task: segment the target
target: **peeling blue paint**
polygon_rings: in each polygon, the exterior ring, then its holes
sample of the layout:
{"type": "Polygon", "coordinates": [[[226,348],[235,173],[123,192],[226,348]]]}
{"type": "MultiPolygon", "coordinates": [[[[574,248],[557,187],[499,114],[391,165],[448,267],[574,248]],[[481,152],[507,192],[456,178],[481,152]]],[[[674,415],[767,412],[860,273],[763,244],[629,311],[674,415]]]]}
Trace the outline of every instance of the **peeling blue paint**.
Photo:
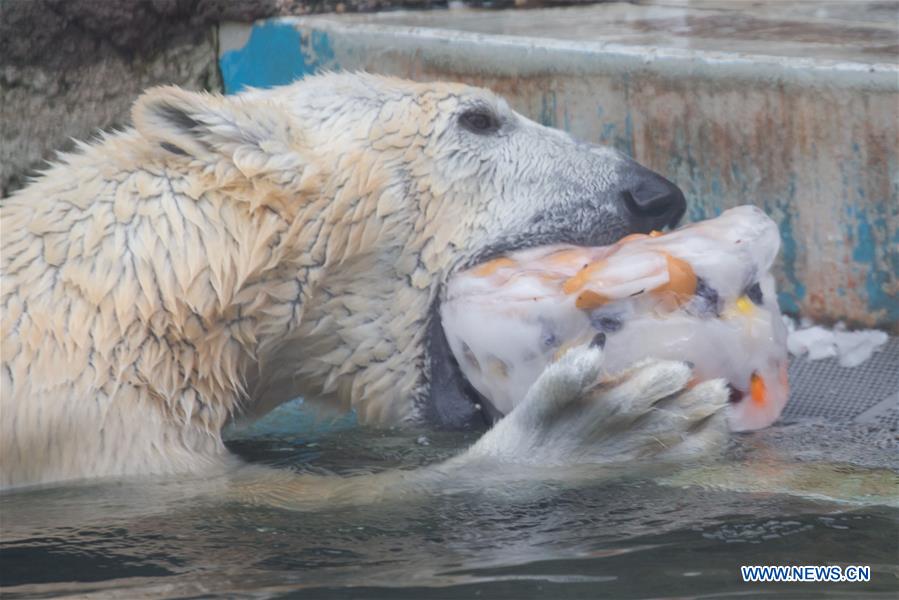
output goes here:
{"type": "Polygon", "coordinates": [[[328,34],[320,31],[299,31],[291,24],[275,21],[263,21],[253,26],[245,47],[223,53],[219,61],[226,93],[236,93],[247,87],[265,88],[286,84],[324,69],[337,68],[328,34]]]}
{"type": "Polygon", "coordinates": [[[707,213],[705,205],[699,201],[694,201],[689,204],[688,213],[688,218],[690,222],[695,222],[705,220],[707,217],[707,213]]]}
{"type": "Polygon", "coordinates": [[[600,143],[607,144],[611,143],[614,137],[615,133],[616,127],[615,123],[611,122],[603,125],[600,136],[600,143]]]}
{"type": "Polygon", "coordinates": [[[872,264],[875,259],[875,241],[873,231],[870,223],[864,211],[855,210],[855,207],[848,207],[847,212],[856,223],[856,232],[852,256],[855,261],[867,264],[872,264]]]}
{"type": "Polygon", "coordinates": [[[624,126],[625,126],[624,136],[625,152],[633,158],[634,154],[633,119],[630,110],[626,113],[624,126]]]}
{"type": "Polygon", "coordinates": [[[806,290],[797,273],[798,244],[793,234],[792,225],[792,216],[788,207],[784,207],[782,219],[778,223],[782,244],[781,249],[782,265],[783,273],[790,286],[782,286],[778,293],[778,298],[781,309],[787,313],[796,314],[800,312],[799,303],[805,296],[806,290]]]}
{"type": "Polygon", "coordinates": [[[873,307],[875,311],[882,309],[886,311],[886,318],[880,320],[888,322],[895,323],[899,320],[899,299],[891,295],[886,292],[886,286],[889,281],[889,276],[886,272],[875,269],[870,269],[865,281],[865,285],[868,296],[869,304],[873,307]]]}
{"type": "MultiPolygon", "coordinates": [[[[710,180],[710,187],[713,198],[720,199],[724,197],[724,191],[721,184],[721,181],[717,174],[712,174],[710,180]]],[[[712,206],[715,216],[720,215],[722,208],[719,200],[712,206]]]]}
{"type": "Polygon", "coordinates": [[[541,101],[541,106],[540,121],[544,126],[555,127],[556,117],[557,100],[555,91],[551,90],[548,90],[543,93],[541,101]]]}
{"type": "Polygon", "coordinates": [[[869,309],[874,313],[883,312],[885,316],[880,319],[892,322],[899,321],[899,299],[887,291],[887,286],[897,272],[896,234],[890,248],[888,219],[886,214],[886,202],[870,206],[870,211],[853,205],[846,208],[847,218],[848,240],[852,245],[852,258],[856,265],[864,265],[865,271],[864,285],[869,309]]]}
{"type": "Polygon", "coordinates": [[[806,296],[806,287],[800,278],[798,271],[799,255],[803,248],[797,242],[793,229],[793,211],[795,207],[795,195],[796,187],[795,174],[789,178],[786,197],[777,199],[765,200],[763,204],[767,213],[773,217],[777,223],[781,238],[781,257],[780,268],[782,273],[781,286],[779,284],[778,299],[781,310],[787,313],[796,315],[800,313],[800,304],[806,296]],[[780,214],[772,214],[772,207],[780,214]]]}

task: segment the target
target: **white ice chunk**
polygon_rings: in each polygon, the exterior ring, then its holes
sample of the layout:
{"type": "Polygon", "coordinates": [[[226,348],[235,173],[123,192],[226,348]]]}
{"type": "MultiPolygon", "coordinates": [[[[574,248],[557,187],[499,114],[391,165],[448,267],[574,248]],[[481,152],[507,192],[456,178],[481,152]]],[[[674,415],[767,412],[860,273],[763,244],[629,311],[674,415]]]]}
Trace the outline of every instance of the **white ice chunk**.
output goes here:
{"type": "Polygon", "coordinates": [[[820,326],[813,326],[808,328],[792,331],[787,337],[787,347],[790,353],[795,356],[800,356],[807,353],[809,360],[818,360],[838,355],[833,332],[820,326]]]}
{"type": "Polygon", "coordinates": [[[889,339],[885,332],[874,330],[847,331],[845,324],[837,323],[832,331],[816,324],[809,326],[810,321],[803,319],[804,329],[788,329],[787,347],[790,353],[796,357],[807,353],[808,360],[818,360],[837,356],[840,365],[848,368],[855,367],[863,363],[889,339]]]}
{"type": "Polygon", "coordinates": [[[696,381],[723,377],[733,388],[729,416],[731,428],[738,430],[758,429],[775,421],[787,401],[786,326],[780,315],[770,269],[779,246],[778,226],[756,207],[736,207],[713,219],[689,225],[667,234],[632,235],[611,246],[593,248],[553,246],[515,252],[457,274],[449,281],[441,310],[446,337],[465,377],[500,413],[507,414],[520,402],[546,365],[558,359],[569,347],[586,342],[600,332],[606,335],[604,369],[609,376],[646,357],[693,362],[696,381]]]}
{"type": "Polygon", "coordinates": [[[854,332],[844,331],[838,331],[834,333],[835,342],[838,352],[840,365],[844,367],[854,367],[863,363],[888,340],[888,336],[885,332],[877,330],[863,330],[854,332]]]}

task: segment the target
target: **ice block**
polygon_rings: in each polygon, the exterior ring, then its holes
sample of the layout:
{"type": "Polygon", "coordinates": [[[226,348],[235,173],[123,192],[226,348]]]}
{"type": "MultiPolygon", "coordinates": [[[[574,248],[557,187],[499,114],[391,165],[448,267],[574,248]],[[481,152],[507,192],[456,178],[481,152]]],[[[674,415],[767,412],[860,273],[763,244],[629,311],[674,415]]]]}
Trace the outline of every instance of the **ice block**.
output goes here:
{"type": "Polygon", "coordinates": [[[634,234],[605,247],[548,246],[509,253],[452,276],[441,309],[442,322],[451,348],[465,377],[503,415],[520,402],[543,369],[571,346],[589,341],[600,331],[606,335],[603,371],[609,375],[647,357],[693,362],[696,382],[723,377],[730,385],[729,425],[735,431],[759,429],[776,421],[788,399],[786,329],[777,304],[775,285],[770,269],[781,244],[776,224],[757,207],[739,206],[711,219],[685,226],[669,233],[634,234]]]}

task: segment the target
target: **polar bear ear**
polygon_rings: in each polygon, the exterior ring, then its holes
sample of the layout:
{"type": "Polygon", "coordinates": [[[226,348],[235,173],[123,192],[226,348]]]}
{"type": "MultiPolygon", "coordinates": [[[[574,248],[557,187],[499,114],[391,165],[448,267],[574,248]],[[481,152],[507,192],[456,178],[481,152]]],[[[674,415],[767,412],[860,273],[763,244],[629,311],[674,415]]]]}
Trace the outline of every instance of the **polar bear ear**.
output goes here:
{"type": "Polygon", "coordinates": [[[189,92],[174,86],[151,88],[137,100],[132,111],[133,123],[140,134],[166,151],[175,154],[188,155],[201,160],[214,161],[229,159],[247,176],[257,175],[262,171],[272,171],[274,166],[297,168],[301,161],[295,151],[295,127],[286,113],[272,102],[258,97],[229,97],[204,93],[189,92]]]}

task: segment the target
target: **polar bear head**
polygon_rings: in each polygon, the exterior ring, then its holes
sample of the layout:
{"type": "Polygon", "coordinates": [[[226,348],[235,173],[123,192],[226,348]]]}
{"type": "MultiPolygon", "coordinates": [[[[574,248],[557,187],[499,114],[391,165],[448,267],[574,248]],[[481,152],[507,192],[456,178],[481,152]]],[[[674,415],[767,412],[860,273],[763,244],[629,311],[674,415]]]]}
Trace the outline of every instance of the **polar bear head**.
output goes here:
{"type": "MultiPolygon", "coordinates": [[[[278,238],[281,251],[272,272],[299,281],[300,292],[291,302],[303,309],[287,323],[269,324],[255,351],[264,366],[243,374],[260,411],[299,393],[354,406],[362,419],[385,422],[428,419],[454,426],[478,418],[475,401],[454,365],[435,315],[443,283],[454,272],[510,250],[553,243],[606,245],[631,232],[646,232],[675,224],[686,209],[683,195],[672,183],[610,148],[578,142],[566,133],[527,120],[491,91],[459,84],[421,83],[361,74],[327,74],[269,90],[249,90],[229,98],[160,87],[140,98],[134,109],[135,128],[173,165],[211,193],[224,194],[250,214],[262,210],[279,214],[286,225],[278,238]]],[[[267,315],[277,314],[271,307],[254,306],[267,315]]]]}

